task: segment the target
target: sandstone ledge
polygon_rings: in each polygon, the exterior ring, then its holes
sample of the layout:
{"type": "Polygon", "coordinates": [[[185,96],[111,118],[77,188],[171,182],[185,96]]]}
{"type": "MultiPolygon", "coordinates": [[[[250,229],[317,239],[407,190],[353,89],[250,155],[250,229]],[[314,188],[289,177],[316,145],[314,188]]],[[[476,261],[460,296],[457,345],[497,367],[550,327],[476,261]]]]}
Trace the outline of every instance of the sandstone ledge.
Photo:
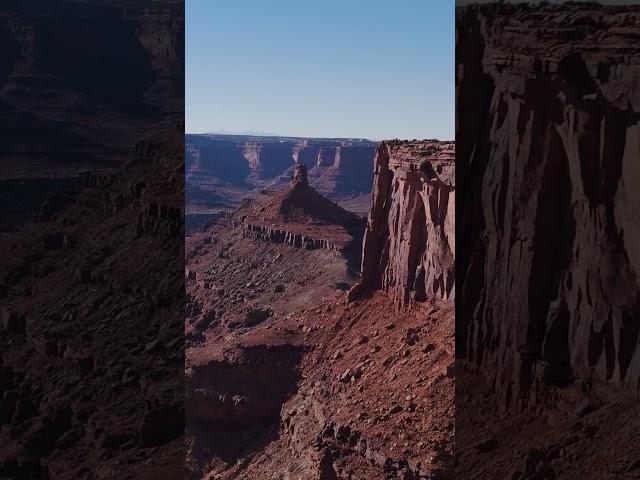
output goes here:
{"type": "Polygon", "coordinates": [[[322,249],[343,251],[349,241],[343,241],[339,243],[334,243],[328,240],[320,238],[313,238],[307,234],[294,232],[283,229],[262,225],[243,224],[244,235],[248,237],[253,237],[273,243],[280,243],[299,248],[302,247],[308,249],[322,249]]]}

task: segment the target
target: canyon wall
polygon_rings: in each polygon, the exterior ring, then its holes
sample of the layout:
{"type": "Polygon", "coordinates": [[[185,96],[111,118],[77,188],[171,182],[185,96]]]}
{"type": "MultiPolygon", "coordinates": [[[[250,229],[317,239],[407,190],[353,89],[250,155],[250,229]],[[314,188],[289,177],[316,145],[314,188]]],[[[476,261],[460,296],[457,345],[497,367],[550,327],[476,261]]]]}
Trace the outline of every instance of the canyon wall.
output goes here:
{"type": "Polygon", "coordinates": [[[27,88],[32,95],[38,93],[35,87],[50,87],[49,93],[73,92],[87,96],[75,107],[86,106],[82,101],[93,100],[113,101],[130,100],[129,108],[139,107],[137,102],[149,100],[141,96],[154,96],[165,111],[170,103],[182,112],[183,62],[181,52],[184,46],[184,7],[172,0],[129,2],[123,1],[86,2],[72,0],[45,2],[4,2],[4,8],[0,12],[0,35],[7,50],[0,64],[0,70],[5,76],[0,81],[14,88],[1,92],[10,105],[27,88]],[[52,22],[57,17],[65,20],[52,22]]]}
{"type": "Polygon", "coordinates": [[[259,186],[283,186],[287,184],[295,165],[299,163],[308,166],[310,184],[324,195],[367,194],[371,189],[371,173],[376,144],[367,140],[355,139],[310,139],[279,137],[263,137],[232,135],[187,135],[185,157],[186,163],[187,181],[196,184],[207,178],[215,177],[221,182],[248,188],[259,186]]]}
{"type": "Polygon", "coordinates": [[[57,175],[95,167],[114,167],[130,159],[136,141],[148,132],[148,121],[165,128],[173,122],[184,121],[184,6],[174,0],[129,2],[125,1],[84,2],[80,1],[22,2],[11,0],[0,6],[0,40],[4,53],[0,63],[0,101],[5,119],[0,127],[4,141],[4,151],[12,155],[0,164],[0,175],[19,177],[47,176],[50,168],[57,168],[57,175]]]}
{"type": "Polygon", "coordinates": [[[458,355],[474,364],[491,380],[506,410],[514,405],[516,397],[535,404],[547,398],[548,385],[564,386],[577,383],[611,382],[637,394],[640,384],[640,290],[637,276],[640,271],[640,206],[637,185],[640,178],[640,59],[634,55],[640,13],[636,7],[605,7],[597,5],[548,5],[541,7],[494,5],[468,7],[457,14],[457,177],[461,192],[456,215],[460,254],[457,261],[458,286],[456,330],[458,355]]]}
{"type": "Polygon", "coordinates": [[[391,141],[381,143],[376,151],[372,202],[364,238],[361,283],[354,292],[380,289],[391,295],[401,307],[431,299],[450,299],[454,297],[455,220],[454,216],[455,202],[455,145],[451,142],[425,141],[391,141]]]}

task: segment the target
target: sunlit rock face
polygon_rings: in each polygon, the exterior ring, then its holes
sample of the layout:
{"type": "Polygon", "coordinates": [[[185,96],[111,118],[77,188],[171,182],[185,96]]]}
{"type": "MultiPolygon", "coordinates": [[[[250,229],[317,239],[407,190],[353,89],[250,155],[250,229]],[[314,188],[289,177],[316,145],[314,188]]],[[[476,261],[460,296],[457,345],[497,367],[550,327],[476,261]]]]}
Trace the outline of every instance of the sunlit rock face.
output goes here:
{"type": "Polygon", "coordinates": [[[455,203],[455,145],[450,142],[424,141],[391,141],[380,144],[376,154],[372,201],[364,240],[361,287],[373,290],[380,289],[392,295],[400,306],[432,299],[453,299],[454,293],[455,221],[454,217],[455,203]]]}

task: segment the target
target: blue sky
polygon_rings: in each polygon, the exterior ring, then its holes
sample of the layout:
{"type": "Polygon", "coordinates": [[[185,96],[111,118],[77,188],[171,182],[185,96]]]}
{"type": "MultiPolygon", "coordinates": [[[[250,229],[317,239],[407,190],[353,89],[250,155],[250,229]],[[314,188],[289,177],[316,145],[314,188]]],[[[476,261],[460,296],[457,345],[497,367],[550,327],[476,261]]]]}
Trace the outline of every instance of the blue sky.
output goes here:
{"type": "Polygon", "coordinates": [[[326,0],[315,2],[285,0],[186,0],[186,129],[187,133],[252,131],[294,136],[327,137],[359,137],[377,140],[388,138],[454,138],[454,1],[449,0],[326,0]]]}

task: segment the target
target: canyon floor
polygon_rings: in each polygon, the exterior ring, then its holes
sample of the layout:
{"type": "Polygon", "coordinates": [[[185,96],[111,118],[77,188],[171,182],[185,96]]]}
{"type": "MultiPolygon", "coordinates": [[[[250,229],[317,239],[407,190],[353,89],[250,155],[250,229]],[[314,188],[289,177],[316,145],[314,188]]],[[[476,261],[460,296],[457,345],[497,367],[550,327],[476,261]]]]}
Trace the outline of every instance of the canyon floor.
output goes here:
{"type": "MultiPolygon", "coordinates": [[[[353,238],[351,248],[314,248],[310,242],[294,246],[251,233],[242,222],[252,217],[242,207],[235,214],[217,221],[186,239],[187,311],[186,336],[188,479],[323,479],[450,478],[453,459],[454,312],[451,305],[436,301],[399,312],[389,297],[379,293],[358,301],[347,302],[347,291],[358,279],[360,238],[353,238]]],[[[295,231],[312,227],[316,236],[330,226],[321,221],[301,223],[298,216],[296,224],[280,226],[295,231]]],[[[255,209],[264,213],[270,200],[262,200],[255,209]]]]}

